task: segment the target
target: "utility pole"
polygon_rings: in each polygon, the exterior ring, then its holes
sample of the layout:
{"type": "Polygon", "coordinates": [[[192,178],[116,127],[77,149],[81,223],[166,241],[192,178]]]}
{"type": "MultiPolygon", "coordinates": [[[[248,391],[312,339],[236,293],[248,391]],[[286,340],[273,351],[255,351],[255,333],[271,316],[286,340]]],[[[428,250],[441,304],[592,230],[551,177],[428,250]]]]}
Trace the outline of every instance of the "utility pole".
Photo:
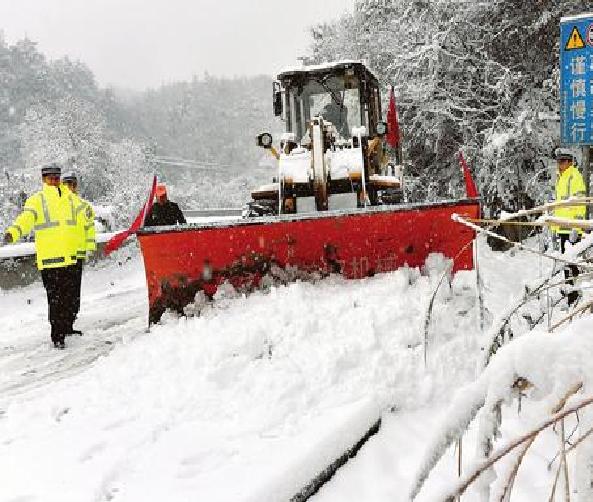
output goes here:
{"type": "MultiPolygon", "coordinates": [[[[590,193],[590,164],[591,160],[590,149],[591,148],[588,144],[582,147],[582,163],[583,177],[585,185],[585,196],[589,197],[590,193]]],[[[589,204],[586,207],[586,218],[589,219],[590,213],[589,204]]]]}

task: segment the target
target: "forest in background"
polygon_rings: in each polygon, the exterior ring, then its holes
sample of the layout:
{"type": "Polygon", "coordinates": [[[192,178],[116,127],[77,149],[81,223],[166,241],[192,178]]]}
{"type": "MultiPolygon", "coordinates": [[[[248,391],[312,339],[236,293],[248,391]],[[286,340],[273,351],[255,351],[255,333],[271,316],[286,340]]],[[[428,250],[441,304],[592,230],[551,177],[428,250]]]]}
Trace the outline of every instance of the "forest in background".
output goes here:
{"type": "MultiPolygon", "coordinates": [[[[353,13],[311,29],[310,59],[315,62],[343,59],[365,59],[382,82],[385,111],[388,85],[395,85],[403,140],[411,200],[432,200],[463,195],[463,185],[455,155],[461,148],[470,162],[490,216],[551,198],[555,164],[551,155],[559,142],[559,96],[558,45],[560,17],[581,12],[583,6],[574,0],[538,0],[534,2],[459,0],[358,0],[353,13]]],[[[24,39],[11,45],[0,39],[0,226],[4,226],[17,212],[23,197],[39,187],[38,165],[58,159],[65,167],[74,166],[82,180],[83,195],[95,203],[114,206],[121,223],[128,221],[143,199],[153,171],[173,186],[174,198],[185,207],[241,206],[253,186],[270,181],[273,169],[262,164],[262,152],[253,144],[256,133],[281,130],[271,111],[271,76],[225,79],[206,75],[139,93],[99,87],[91,70],[83,63],[68,59],[48,60],[31,40],[24,39]],[[204,163],[204,170],[156,166],[154,155],[184,158],[204,163]]]]}
{"type": "Polygon", "coordinates": [[[263,152],[255,146],[255,136],[262,131],[279,128],[271,109],[272,78],[264,76],[232,79],[221,79],[205,75],[192,81],[164,85],[158,89],[138,92],[99,87],[91,70],[83,63],[68,59],[48,60],[31,40],[25,39],[10,45],[0,38],[0,228],[4,228],[17,213],[24,197],[40,188],[39,166],[57,160],[66,170],[73,169],[80,175],[82,195],[97,204],[113,207],[118,224],[126,224],[144,201],[153,172],[171,184],[172,197],[186,208],[242,206],[253,186],[272,176],[269,166],[260,166],[263,152]],[[204,168],[164,167],[154,162],[154,155],[176,157],[198,161],[204,168]]]}

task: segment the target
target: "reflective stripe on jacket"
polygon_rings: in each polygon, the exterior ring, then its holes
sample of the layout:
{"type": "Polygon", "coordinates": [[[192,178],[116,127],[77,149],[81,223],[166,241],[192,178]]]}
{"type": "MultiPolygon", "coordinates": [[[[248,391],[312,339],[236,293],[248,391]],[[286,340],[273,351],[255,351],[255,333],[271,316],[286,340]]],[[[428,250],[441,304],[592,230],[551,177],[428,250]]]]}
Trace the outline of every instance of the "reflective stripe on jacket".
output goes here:
{"type": "Polygon", "coordinates": [[[56,268],[70,265],[76,262],[77,235],[76,228],[76,216],[74,204],[70,191],[64,184],[60,184],[59,188],[45,184],[42,189],[27,199],[23,211],[7,230],[14,242],[34,231],[37,260],[37,266],[40,270],[48,268],[56,268]]]}
{"type": "MultiPolygon", "coordinates": [[[[584,197],[586,193],[585,186],[581,173],[575,166],[570,165],[563,173],[559,174],[556,184],[556,201],[566,200],[572,197],[584,197]]],[[[559,207],[554,210],[554,216],[561,218],[576,219],[586,219],[586,205],[580,205],[578,206],[559,207]]],[[[556,225],[551,228],[557,233],[570,233],[571,228],[565,227],[560,227],[556,225]]],[[[582,229],[574,227],[581,233],[582,229]]]]}
{"type": "Polygon", "coordinates": [[[89,203],[74,193],[70,195],[73,198],[75,207],[77,235],[77,249],[76,253],[77,259],[87,259],[87,251],[95,251],[96,249],[95,231],[94,220],[95,216],[94,211],[90,203],[89,203]]]}

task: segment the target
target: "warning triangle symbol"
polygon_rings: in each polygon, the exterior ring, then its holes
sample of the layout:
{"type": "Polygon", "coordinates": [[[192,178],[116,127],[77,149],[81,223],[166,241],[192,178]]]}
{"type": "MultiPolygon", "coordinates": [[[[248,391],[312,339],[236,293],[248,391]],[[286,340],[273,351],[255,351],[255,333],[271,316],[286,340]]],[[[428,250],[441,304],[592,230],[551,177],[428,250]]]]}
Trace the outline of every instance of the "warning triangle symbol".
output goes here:
{"type": "Polygon", "coordinates": [[[565,47],[565,50],[581,49],[585,47],[585,43],[576,26],[574,26],[570,36],[565,47]]]}

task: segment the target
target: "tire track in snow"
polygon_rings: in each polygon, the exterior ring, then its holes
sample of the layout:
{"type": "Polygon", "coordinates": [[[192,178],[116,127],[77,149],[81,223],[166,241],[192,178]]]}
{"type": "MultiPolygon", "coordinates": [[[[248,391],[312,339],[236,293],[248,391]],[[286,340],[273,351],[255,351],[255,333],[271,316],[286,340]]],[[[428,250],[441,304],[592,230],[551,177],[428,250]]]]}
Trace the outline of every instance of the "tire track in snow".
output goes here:
{"type": "MultiPolygon", "coordinates": [[[[101,357],[106,356],[120,343],[126,343],[145,332],[147,324],[146,315],[147,311],[144,286],[100,295],[89,295],[83,307],[83,312],[88,309],[88,304],[92,304],[92,310],[89,314],[81,316],[80,325],[84,333],[83,337],[68,337],[66,350],[61,351],[55,350],[46,336],[26,337],[25,342],[5,346],[0,351],[0,401],[36,389],[85,370],[95,361],[101,357]],[[123,307],[119,310],[114,308],[114,300],[123,307]]],[[[35,318],[18,327],[19,332],[26,333],[39,332],[39,320],[35,318]]]]}

